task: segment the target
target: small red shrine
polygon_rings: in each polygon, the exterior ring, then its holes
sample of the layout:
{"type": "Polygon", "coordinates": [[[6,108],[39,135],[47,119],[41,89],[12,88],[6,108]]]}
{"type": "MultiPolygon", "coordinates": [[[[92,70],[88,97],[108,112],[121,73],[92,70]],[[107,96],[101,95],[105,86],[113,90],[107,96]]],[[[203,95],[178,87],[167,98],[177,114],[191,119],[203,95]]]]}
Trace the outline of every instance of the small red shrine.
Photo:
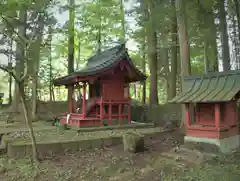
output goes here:
{"type": "Polygon", "coordinates": [[[231,71],[227,72],[222,72],[210,73],[206,75],[198,76],[190,76],[184,77],[183,87],[183,91],[177,96],[170,101],[170,103],[177,103],[184,104],[186,109],[185,123],[186,129],[186,133],[185,140],[190,140],[198,142],[211,142],[219,146],[219,145],[224,144],[224,149],[232,149],[239,146],[240,142],[239,135],[239,121],[237,105],[237,100],[239,99],[240,91],[240,71],[231,71]],[[227,145],[231,143],[231,145],[227,145]]]}
{"type": "Polygon", "coordinates": [[[146,76],[136,68],[128,54],[125,44],[121,44],[97,54],[88,59],[86,66],[78,71],[63,77],[54,80],[54,86],[60,86],[65,85],[66,87],[70,87],[72,98],[68,103],[68,113],[60,119],[61,124],[65,124],[77,126],[82,126],[103,125],[105,120],[107,120],[108,124],[112,124],[112,119],[117,119],[120,121],[127,118],[129,123],[131,122],[130,118],[131,114],[131,99],[129,93],[129,84],[138,81],[145,81],[146,76]],[[80,88],[81,92],[78,97],[78,100],[75,100],[74,92],[80,88]]]}

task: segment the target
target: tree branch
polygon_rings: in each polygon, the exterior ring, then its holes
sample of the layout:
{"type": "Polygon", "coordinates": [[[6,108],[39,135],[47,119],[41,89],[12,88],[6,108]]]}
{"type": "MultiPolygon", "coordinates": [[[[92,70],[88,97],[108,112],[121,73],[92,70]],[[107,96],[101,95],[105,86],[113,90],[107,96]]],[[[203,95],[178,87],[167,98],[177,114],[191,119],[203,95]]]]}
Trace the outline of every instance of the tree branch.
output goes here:
{"type": "Polygon", "coordinates": [[[27,62],[23,63],[25,64],[24,68],[24,72],[21,78],[20,79],[20,83],[22,80],[23,82],[26,77],[27,77],[28,73],[28,63],[27,62]]]}
{"type": "Polygon", "coordinates": [[[0,70],[4,70],[2,71],[6,72],[11,76],[12,76],[17,83],[21,83],[21,80],[18,80],[18,79],[14,73],[13,73],[12,69],[10,69],[4,66],[0,65],[0,70]]]}
{"type": "Polygon", "coordinates": [[[24,44],[25,44],[29,41],[28,40],[20,35],[15,29],[15,28],[5,17],[1,16],[1,17],[6,24],[11,28],[15,35],[16,34],[22,42],[24,44]]]}

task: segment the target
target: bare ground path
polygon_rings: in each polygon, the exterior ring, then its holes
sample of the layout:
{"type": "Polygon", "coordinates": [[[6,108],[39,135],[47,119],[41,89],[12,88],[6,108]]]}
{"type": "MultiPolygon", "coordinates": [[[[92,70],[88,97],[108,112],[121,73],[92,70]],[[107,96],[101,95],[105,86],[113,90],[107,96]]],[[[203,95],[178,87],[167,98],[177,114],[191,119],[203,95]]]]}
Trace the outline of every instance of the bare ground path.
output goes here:
{"type": "MultiPolygon", "coordinates": [[[[80,151],[76,154],[67,153],[42,160],[40,167],[40,171],[36,173],[32,171],[29,161],[26,159],[14,161],[15,160],[9,160],[3,156],[0,160],[0,180],[3,181],[13,180],[20,181],[28,181],[32,180],[41,181],[110,181],[145,181],[149,180],[154,181],[193,181],[213,181],[217,180],[226,181],[239,181],[240,175],[240,154],[236,153],[232,156],[217,158],[213,160],[200,163],[200,164],[192,162],[186,159],[177,159],[174,157],[168,157],[163,154],[182,143],[183,139],[182,135],[176,131],[167,133],[164,135],[155,136],[146,140],[146,151],[143,153],[134,154],[124,153],[122,146],[118,146],[99,150],[85,151],[80,151]]],[[[193,155],[192,159],[195,159],[193,155]]]]}

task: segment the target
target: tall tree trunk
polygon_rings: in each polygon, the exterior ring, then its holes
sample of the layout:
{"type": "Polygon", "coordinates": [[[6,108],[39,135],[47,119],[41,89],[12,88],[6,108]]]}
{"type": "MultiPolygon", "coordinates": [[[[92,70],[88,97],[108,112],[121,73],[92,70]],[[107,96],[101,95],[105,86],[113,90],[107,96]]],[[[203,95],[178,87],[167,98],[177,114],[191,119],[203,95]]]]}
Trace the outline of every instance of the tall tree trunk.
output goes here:
{"type": "MultiPolygon", "coordinates": [[[[12,101],[12,77],[10,74],[9,79],[9,95],[8,98],[9,96],[8,104],[11,105],[12,101]]],[[[9,69],[11,70],[12,68],[12,64],[10,61],[8,64],[9,69]]]]}
{"type": "Polygon", "coordinates": [[[101,7],[102,9],[101,4],[101,0],[98,0],[98,4],[99,8],[98,15],[99,19],[98,26],[97,43],[97,53],[100,53],[102,50],[102,16],[101,7]]]}
{"type": "Polygon", "coordinates": [[[217,27],[215,21],[215,15],[213,10],[210,11],[212,12],[208,12],[208,16],[207,19],[209,23],[207,23],[207,26],[209,26],[209,42],[208,42],[210,47],[211,47],[212,52],[213,50],[213,55],[212,60],[210,65],[212,66],[208,68],[214,69],[212,70],[214,71],[218,71],[218,54],[217,37],[217,27]]]}
{"type": "Polygon", "coordinates": [[[38,79],[38,75],[40,59],[40,55],[42,40],[44,25],[44,16],[42,13],[39,15],[38,22],[39,22],[38,29],[36,32],[36,37],[37,37],[34,43],[33,42],[32,50],[29,50],[33,52],[31,57],[33,66],[32,67],[32,108],[31,117],[32,121],[36,121],[37,106],[37,102],[38,96],[37,97],[38,79]]]}
{"type": "Polygon", "coordinates": [[[50,25],[48,28],[48,53],[49,69],[49,89],[50,101],[52,102],[54,99],[54,94],[52,82],[53,78],[52,73],[52,52],[51,54],[52,50],[52,28],[50,25]]]}
{"type": "MultiPolygon", "coordinates": [[[[187,28],[186,13],[186,9],[185,0],[176,0],[175,5],[176,5],[177,17],[178,29],[179,43],[180,47],[181,73],[181,79],[182,91],[183,89],[184,76],[187,76],[191,74],[190,57],[189,47],[188,36],[187,28]]],[[[179,127],[183,128],[185,119],[185,108],[186,107],[182,106],[182,117],[181,126],[179,127]]]]}
{"type": "Polygon", "coordinates": [[[148,55],[150,74],[150,87],[149,104],[152,105],[157,105],[158,103],[158,85],[157,87],[158,80],[158,76],[157,72],[158,68],[157,57],[157,35],[155,27],[153,23],[153,0],[149,0],[147,4],[145,5],[148,7],[148,11],[149,15],[148,16],[148,20],[146,28],[147,38],[148,55]]]}
{"type": "Polygon", "coordinates": [[[123,42],[125,42],[125,38],[126,40],[125,36],[126,32],[125,23],[125,15],[124,4],[124,0],[120,0],[120,7],[121,21],[121,30],[122,28],[121,35],[121,39],[119,39],[123,42]]]}
{"type": "Polygon", "coordinates": [[[239,5],[240,7],[240,1],[238,0],[234,0],[236,15],[237,19],[238,31],[238,35],[239,45],[240,43],[240,10],[239,5]]]}
{"type": "Polygon", "coordinates": [[[190,57],[189,45],[188,38],[187,26],[185,4],[185,0],[176,0],[176,7],[178,14],[177,12],[178,32],[180,48],[181,69],[181,74],[182,78],[191,74],[190,57]]]}
{"type": "MultiPolygon", "coordinates": [[[[12,70],[13,66],[12,67],[12,62],[13,54],[12,56],[13,48],[13,41],[11,38],[10,43],[10,52],[11,52],[10,56],[8,60],[8,66],[9,70],[12,70]]],[[[8,99],[9,97],[8,104],[11,105],[12,103],[12,77],[9,73],[9,94],[8,99]]]]}
{"type": "MultiPolygon", "coordinates": [[[[24,67],[25,51],[25,47],[20,44],[22,43],[17,43],[16,52],[16,67],[15,65],[16,71],[16,76],[19,80],[24,71],[24,67]]],[[[19,110],[20,97],[19,92],[23,92],[24,94],[24,83],[19,86],[17,84],[15,80],[15,87],[13,103],[13,110],[14,112],[18,112],[19,110]]],[[[19,20],[21,23],[21,24],[18,29],[19,36],[26,37],[26,26],[27,14],[26,10],[21,10],[19,14],[19,20]]]]}
{"type": "Polygon", "coordinates": [[[235,32],[237,32],[239,32],[235,34],[237,35],[238,34],[238,41],[236,41],[235,46],[235,52],[237,63],[237,69],[240,69],[240,59],[239,61],[240,53],[240,1],[238,0],[234,0],[235,8],[236,15],[237,19],[237,27],[238,31],[237,31],[235,27],[235,32]]]}
{"type": "MultiPolygon", "coordinates": [[[[144,41],[142,44],[142,69],[144,74],[146,74],[146,49],[145,38],[144,41]]],[[[146,104],[146,81],[143,81],[142,86],[142,104],[146,104]]]]}
{"type": "Polygon", "coordinates": [[[97,42],[97,53],[100,53],[102,50],[102,31],[101,22],[101,18],[100,16],[100,21],[98,29],[97,42]]]}
{"type": "Polygon", "coordinates": [[[178,58],[177,51],[177,44],[178,40],[177,33],[177,19],[176,15],[175,0],[172,0],[172,4],[173,14],[172,19],[171,36],[171,69],[169,77],[170,81],[169,82],[169,99],[171,99],[176,96],[176,91],[177,73],[177,56],[178,58]]]}
{"type": "Polygon", "coordinates": [[[135,82],[133,85],[132,83],[133,87],[133,96],[136,100],[137,98],[137,87],[135,82]]]}
{"type": "Polygon", "coordinates": [[[204,59],[205,71],[206,73],[209,72],[209,63],[208,52],[209,44],[207,39],[205,37],[204,44],[204,59]]]}
{"type": "Polygon", "coordinates": [[[169,96],[170,98],[170,87],[169,72],[170,72],[169,67],[169,57],[168,50],[170,50],[166,47],[162,47],[160,53],[161,51],[161,59],[163,63],[164,73],[163,77],[165,82],[166,88],[167,89],[165,89],[167,93],[166,97],[166,101],[170,99],[169,96]]]}
{"type": "Polygon", "coordinates": [[[222,54],[223,70],[224,71],[230,70],[231,67],[230,62],[229,44],[228,39],[227,23],[226,18],[225,4],[225,0],[222,0],[218,2],[219,8],[219,16],[220,22],[219,27],[221,39],[222,54]]]}
{"type": "Polygon", "coordinates": [[[76,70],[79,70],[79,67],[81,59],[81,38],[79,35],[78,40],[79,40],[78,45],[78,54],[77,61],[76,70]]]}
{"type": "MultiPolygon", "coordinates": [[[[68,74],[70,74],[74,72],[74,40],[75,32],[74,34],[75,20],[75,0],[69,0],[69,16],[68,33],[68,74]]],[[[75,86],[72,85],[68,86],[68,101],[69,103],[73,103],[73,92],[74,87],[75,86]]],[[[71,112],[74,110],[70,110],[71,112]]]]}
{"type": "Polygon", "coordinates": [[[216,31],[214,15],[212,9],[207,9],[203,6],[202,1],[198,0],[198,14],[199,18],[198,20],[199,26],[202,32],[203,32],[204,38],[203,46],[204,50],[204,56],[205,72],[209,72],[211,67],[212,68],[215,69],[213,66],[219,67],[218,66],[218,63],[215,62],[218,61],[217,54],[215,56],[216,44],[216,31]],[[214,57],[209,57],[209,54],[212,49],[213,53],[212,53],[214,57]],[[212,63],[214,66],[213,65],[212,67],[210,63],[212,63]],[[212,62],[210,62],[210,60],[211,58],[212,62]],[[203,19],[202,17],[203,14],[203,19]]]}

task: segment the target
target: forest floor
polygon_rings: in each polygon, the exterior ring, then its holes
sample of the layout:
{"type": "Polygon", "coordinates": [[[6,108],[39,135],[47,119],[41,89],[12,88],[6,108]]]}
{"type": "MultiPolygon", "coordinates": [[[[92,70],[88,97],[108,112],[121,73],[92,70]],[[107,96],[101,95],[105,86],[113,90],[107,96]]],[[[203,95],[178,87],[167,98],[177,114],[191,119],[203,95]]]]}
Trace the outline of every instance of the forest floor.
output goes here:
{"type": "Polygon", "coordinates": [[[240,175],[240,152],[237,152],[229,156],[214,157],[214,159],[206,159],[203,157],[199,160],[194,153],[192,155],[187,153],[187,159],[181,159],[177,158],[178,154],[176,152],[176,157],[170,157],[165,154],[183,142],[183,136],[176,131],[159,136],[155,136],[146,140],[145,143],[147,150],[142,153],[132,154],[124,152],[122,145],[99,150],[85,151],[80,151],[76,154],[67,153],[42,160],[38,169],[38,171],[32,168],[29,159],[14,160],[7,159],[4,155],[0,157],[0,180],[3,181],[56,181],[130,181],[144,181],[148,180],[155,181],[213,181],[239,181],[240,175]]]}

